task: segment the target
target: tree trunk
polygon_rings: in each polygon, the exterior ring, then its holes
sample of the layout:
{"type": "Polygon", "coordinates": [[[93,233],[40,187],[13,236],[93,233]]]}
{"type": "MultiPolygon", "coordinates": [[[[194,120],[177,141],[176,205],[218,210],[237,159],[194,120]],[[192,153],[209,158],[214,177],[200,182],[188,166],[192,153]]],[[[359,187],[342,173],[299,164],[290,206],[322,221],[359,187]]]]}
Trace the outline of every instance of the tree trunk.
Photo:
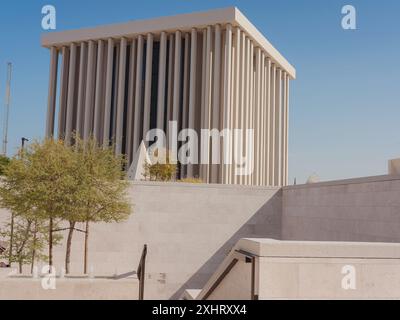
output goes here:
{"type": "Polygon", "coordinates": [[[76,222],[72,221],[69,221],[70,226],[68,234],[67,242],[66,247],[66,251],[65,266],[66,274],[69,274],[70,272],[70,259],[72,240],[73,234],[76,222]]]}
{"type": "Polygon", "coordinates": [[[35,221],[34,233],[33,244],[32,254],[31,269],[31,274],[33,274],[33,270],[35,262],[36,251],[35,246],[36,248],[37,236],[37,231],[38,233],[37,226],[37,221],[35,221]]]}
{"type": "Polygon", "coordinates": [[[49,273],[51,273],[51,271],[53,264],[53,218],[50,218],[49,227],[49,268],[49,273]]]}
{"type": "Polygon", "coordinates": [[[88,247],[89,229],[89,221],[86,221],[85,234],[85,242],[84,247],[85,245],[84,252],[84,274],[87,274],[87,270],[88,256],[88,247]]]}
{"type": "Polygon", "coordinates": [[[11,216],[11,225],[10,236],[9,253],[9,264],[11,268],[12,258],[13,245],[14,227],[14,213],[12,213],[11,216]]]}
{"type": "Polygon", "coordinates": [[[27,227],[25,231],[24,238],[19,249],[16,252],[16,256],[18,257],[18,261],[19,269],[20,274],[22,274],[23,259],[22,257],[23,251],[28,240],[30,234],[32,221],[28,221],[28,223],[27,227]]]}

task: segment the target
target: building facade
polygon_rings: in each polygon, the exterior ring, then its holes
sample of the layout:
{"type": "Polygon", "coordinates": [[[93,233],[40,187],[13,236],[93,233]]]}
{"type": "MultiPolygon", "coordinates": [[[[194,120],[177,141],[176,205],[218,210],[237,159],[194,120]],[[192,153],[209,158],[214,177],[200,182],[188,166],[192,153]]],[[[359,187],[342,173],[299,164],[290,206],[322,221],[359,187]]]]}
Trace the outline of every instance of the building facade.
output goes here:
{"type": "Polygon", "coordinates": [[[108,146],[113,143],[116,154],[125,154],[130,165],[136,151],[149,130],[157,128],[166,132],[167,141],[173,141],[169,121],[175,121],[178,132],[183,129],[193,129],[199,137],[199,161],[179,166],[179,177],[198,177],[205,182],[214,183],[271,186],[288,185],[288,145],[289,81],[296,78],[296,71],[237,8],[229,8],[200,13],[196,13],[94,28],[44,34],[41,45],[50,49],[50,73],[46,137],[57,136],[69,142],[75,133],[85,139],[93,135],[99,143],[108,146]],[[222,152],[218,151],[221,164],[212,164],[213,140],[200,133],[205,129],[229,130],[222,152]],[[238,174],[238,158],[244,155],[252,170],[249,174],[238,174]],[[250,128],[253,139],[247,140],[246,135],[250,128]],[[237,129],[240,133],[241,139],[234,139],[237,129]],[[200,158],[211,160],[203,163],[200,158]]]}

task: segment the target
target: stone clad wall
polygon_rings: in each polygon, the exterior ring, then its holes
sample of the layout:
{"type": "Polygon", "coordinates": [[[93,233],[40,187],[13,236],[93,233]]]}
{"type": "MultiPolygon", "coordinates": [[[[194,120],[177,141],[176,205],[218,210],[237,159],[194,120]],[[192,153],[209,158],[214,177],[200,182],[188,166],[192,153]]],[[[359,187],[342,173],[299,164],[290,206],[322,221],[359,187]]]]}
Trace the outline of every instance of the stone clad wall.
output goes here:
{"type": "Polygon", "coordinates": [[[375,242],[400,242],[400,176],[388,176],[384,176],[363,178],[287,187],[283,189],[282,236],[284,240],[356,241],[375,242]]]}
{"type": "MultiPolygon", "coordinates": [[[[89,248],[89,267],[96,276],[124,275],[137,269],[144,243],[148,245],[148,252],[146,270],[147,275],[145,297],[150,298],[167,299],[171,297],[179,297],[185,288],[201,288],[239,239],[245,237],[257,237],[280,238],[281,194],[278,188],[212,185],[173,183],[151,183],[141,182],[132,184],[129,193],[134,205],[134,212],[128,221],[118,224],[92,224],[89,248]]],[[[81,274],[83,269],[83,234],[75,232],[72,245],[71,268],[73,274],[81,274]]],[[[59,272],[64,265],[65,255],[65,246],[61,245],[55,249],[55,266],[59,272]]],[[[1,220],[9,216],[4,211],[1,220]]]]}
{"type": "MultiPolygon", "coordinates": [[[[383,176],[287,187],[283,189],[263,187],[143,182],[132,184],[129,191],[134,207],[134,212],[128,221],[118,224],[91,224],[89,266],[95,276],[118,276],[123,279],[137,269],[144,243],[148,245],[145,297],[158,299],[179,298],[184,289],[201,289],[240,238],[268,238],[288,240],[352,241],[365,242],[400,242],[400,176],[383,176]]],[[[74,275],[82,275],[83,263],[83,234],[75,233],[72,246],[71,269],[74,275]]],[[[65,251],[64,243],[55,249],[55,264],[58,272],[64,267],[65,251]]],[[[0,213],[0,224],[8,219],[10,214],[3,209],[0,213]]]]}

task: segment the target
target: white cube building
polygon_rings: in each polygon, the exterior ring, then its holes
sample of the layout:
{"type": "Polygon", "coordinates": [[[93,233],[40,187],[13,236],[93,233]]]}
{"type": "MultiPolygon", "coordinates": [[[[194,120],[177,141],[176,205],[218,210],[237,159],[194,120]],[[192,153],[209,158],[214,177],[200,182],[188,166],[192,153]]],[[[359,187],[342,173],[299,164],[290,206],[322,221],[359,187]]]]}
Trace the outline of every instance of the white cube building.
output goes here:
{"type": "MultiPolygon", "coordinates": [[[[73,132],[85,138],[92,135],[102,144],[107,146],[112,143],[117,154],[125,154],[129,163],[148,131],[156,128],[164,130],[168,141],[174,138],[169,128],[170,121],[176,121],[178,132],[184,129],[193,129],[199,134],[197,161],[179,165],[179,177],[198,177],[208,183],[278,186],[286,185],[288,180],[288,137],[289,81],[296,78],[295,69],[286,60],[248,20],[237,8],[226,8],[207,12],[188,14],[93,28],[44,34],[41,45],[50,49],[50,75],[46,137],[56,136],[70,141],[73,132]],[[203,129],[228,130],[229,137],[223,151],[213,155],[213,139],[200,135],[203,129]],[[238,156],[245,156],[252,169],[249,174],[238,174],[238,156]],[[247,140],[244,133],[249,129],[253,129],[253,140],[247,140]],[[242,129],[241,139],[234,140],[236,129],[242,129]],[[223,164],[213,164],[213,159],[219,157],[223,164]],[[209,163],[200,160],[207,159],[209,163]]],[[[177,142],[178,147],[185,142],[177,142]]]]}

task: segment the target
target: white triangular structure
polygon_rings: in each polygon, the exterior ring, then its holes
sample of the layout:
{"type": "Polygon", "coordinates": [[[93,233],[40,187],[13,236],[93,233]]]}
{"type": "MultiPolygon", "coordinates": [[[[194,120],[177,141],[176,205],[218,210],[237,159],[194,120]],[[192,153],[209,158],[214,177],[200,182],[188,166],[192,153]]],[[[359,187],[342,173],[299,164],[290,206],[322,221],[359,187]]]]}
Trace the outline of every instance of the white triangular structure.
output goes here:
{"type": "Polygon", "coordinates": [[[131,165],[128,171],[127,176],[128,180],[137,181],[145,180],[145,169],[144,167],[146,163],[151,164],[151,162],[146,149],[144,142],[142,141],[138,149],[134,155],[132,164],[131,165]]]}

